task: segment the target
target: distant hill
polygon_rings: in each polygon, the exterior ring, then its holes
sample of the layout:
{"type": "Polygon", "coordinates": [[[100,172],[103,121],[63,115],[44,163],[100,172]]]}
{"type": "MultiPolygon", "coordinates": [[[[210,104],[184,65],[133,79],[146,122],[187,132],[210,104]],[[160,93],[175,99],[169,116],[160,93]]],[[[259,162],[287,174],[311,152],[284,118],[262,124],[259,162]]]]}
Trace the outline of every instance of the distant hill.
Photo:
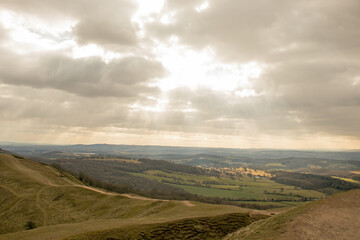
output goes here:
{"type": "Polygon", "coordinates": [[[35,239],[39,240],[46,239],[135,239],[159,239],[166,233],[169,239],[176,234],[184,239],[217,239],[241,227],[245,226],[258,219],[266,217],[263,212],[245,209],[233,206],[207,204],[195,202],[152,199],[134,195],[114,193],[84,185],[81,181],[66,172],[60,171],[50,166],[27,159],[0,152],[0,239],[35,239]],[[176,229],[173,233],[171,229],[176,229]]]}
{"type": "Polygon", "coordinates": [[[352,190],[347,192],[335,194],[325,199],[310,203],[297,207],[273,217],[265,220],[259,221],[228,236],[223,240],[235,240],[239,239],[243,240],[278,239],[282,240],[291,239],[325,240],[334,239],[342,239],[355,240],[359,239],[360,233],[360,190],[352,190]]]}
{"type": "Polygon", "coordinates": [[[84,145],[80,144],[74,145],[52,145],[30,144],[13,143],[5,142],[0,142],[1,147],[16,153],[28,156],[40,156],[45,153],[53,151],[57,151],[79,153],[93,153],[117,155],[138,158],[143,158],[143,157],[155,159],[171,160],[186,159],[193,156],[197,159],[198,155],[205,154],[203,159],[216,159],[218,155],[222,158],[226,157],[227,158],[236,161],[240,160],[245,162],[249,159],[262,159],[273,160],[290,158],[346,160],[360,160],[360,149],[356,149],[349,151],[321,151],[297,150],[261,149],[241,149],[219,148],[174,147],[166,146],[152,146],[130,145],[122,145],[100,144],[84,145]]]}

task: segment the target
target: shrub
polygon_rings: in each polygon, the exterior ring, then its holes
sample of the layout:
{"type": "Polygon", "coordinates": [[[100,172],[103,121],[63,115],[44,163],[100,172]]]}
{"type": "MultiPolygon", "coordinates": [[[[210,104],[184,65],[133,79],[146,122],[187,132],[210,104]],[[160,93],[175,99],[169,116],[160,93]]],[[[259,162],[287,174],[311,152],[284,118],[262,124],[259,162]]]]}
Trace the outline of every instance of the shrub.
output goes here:
{"type": "Polygon", "coordinates": [[[32,221],[31,220],[27,221],[27,223],[25,225],[26,230],[28,230],[36,228],[36,224],[32,221]]]}

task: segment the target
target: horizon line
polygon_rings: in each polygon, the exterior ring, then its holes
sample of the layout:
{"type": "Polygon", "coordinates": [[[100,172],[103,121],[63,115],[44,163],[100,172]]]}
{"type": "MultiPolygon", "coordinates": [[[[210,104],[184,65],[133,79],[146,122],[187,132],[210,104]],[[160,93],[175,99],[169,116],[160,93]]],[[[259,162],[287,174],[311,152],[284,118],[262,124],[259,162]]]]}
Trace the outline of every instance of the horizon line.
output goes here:
{"type": "Polygon", "coordinates": [[[330,152],[328,151],[343,152],[360,151],[360,147],[359,149],[337,149],[319,148],[315,149],[297,148],[299,149],[293,148],[265,148],[267,147],[259,148],[254,147],[252,148],[247,147],[249,148],[223,147],[211,147],[191,146],[169,145],[165,145],[143,144],[135,144],[113,143],[86,143],[88,144],[81,143],[67,144],[45,143],[36,143],[22,142],[4,141],[0,141],[1,146],[2,145],[28,145],[47,146],[45,145],[52,146],[69,146],[82,145],[86,146],[99,145],[107,145],[124,146],[128,146],[151,147],[164,147],[183,148],[216,149],[225,149],[248,150],[257,150],[292,151],[315,151],[330,152]]]}

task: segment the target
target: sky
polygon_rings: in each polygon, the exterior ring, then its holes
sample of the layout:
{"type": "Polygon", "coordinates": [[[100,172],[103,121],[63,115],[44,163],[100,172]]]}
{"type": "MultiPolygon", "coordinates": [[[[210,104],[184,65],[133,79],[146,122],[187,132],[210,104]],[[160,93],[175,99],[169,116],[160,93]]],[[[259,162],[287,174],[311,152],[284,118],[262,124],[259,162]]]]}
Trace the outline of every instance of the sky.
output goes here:
{"type": "Polygon", "coordinates": [[[0,0],[0,141],[57,144],[98,143],[206,147],[300,149],[360,149],[360,1],[356,0],[256,0],[132,0],[0,0]]]}

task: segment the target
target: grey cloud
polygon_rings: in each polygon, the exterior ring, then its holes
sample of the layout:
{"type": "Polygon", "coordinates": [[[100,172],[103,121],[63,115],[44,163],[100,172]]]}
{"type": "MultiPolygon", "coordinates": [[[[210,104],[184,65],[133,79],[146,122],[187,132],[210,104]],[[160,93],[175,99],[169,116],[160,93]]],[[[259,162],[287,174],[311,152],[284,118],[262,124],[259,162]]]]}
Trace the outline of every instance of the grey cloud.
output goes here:
{"type": "Polygon", "coordinates": [[[106,47],[118,49],[122,47],[136,46],[138,41],[136,34],[137,27],[131,21],[131,17],[135,12],[137,7],[132,1],[126,0],[109,0],[105,1],[87,0],[67,0],[63,1],[51,0],[37,0],[33,1],[21,0],[4,0],[0,2],[0,7],[20,12],[25,15],[32,16],[47,21],[59,22],[65,19],[72,19],[78,22],[74,27],[73,32],[80,44],[93,43],[106,47]]]}
{"type": "MultiPolygon", "coordinates": [[[[264,133],[283,132],[296,127],[297,123],[290,119],[284,118],[289,109],[276,99],[265,96],[246,98],[238,97],[226,93],[222,93],[206,88],[193,90],[185,88],[171,90],[167,96],[169,101],[166,107],[166,112],[152,113],[145,119],[152,121],[144,122],[144,124],[149,124],[148,127],[151,128],[181,131],[223,134],[233,135],[242,132],[260,132],[264,133]],[[191,111],[182,111],[186,109],[191,109],[191,111]]],[[[138,112],[135,114],[139,117],[147,113],[138,112]]]]}
{"type": "Polygon", "coordinates": [[[77,36],[80,43],[89,43],[93,42],[102,45],[127,45],[129,46],[137,44],[136,27],[131,21],[131,16],[136,12],[136,6],[129,1],[103,1],[99,4],[96,0],[92,5],[92,7],[88,7],[86,11],[81,14],[81,20],[75,27],[74,31],[77,36]]]}
{"type": "MultiPolygon", "coordinates": [[[[40,125],[52,125],[68,127],[79,127],[94,130],[105,127],[114,127],[120,129],[140,129],[154,131],[164,131],[235,135],[253,135],[262,134],[283,135],[328,133],[358,137],[360,133],[356,129],[360,118],[358,106],[352,106],[336,107],[320,109],[295,106],[291,103],[286,104],[285,97],[276,98],[265,96],[246,98],[237,98],[224,94],[214,93],[211,89],[193,90],[176,90],[168,96],[169,102],[164,112],[156,112],[145,110],[134,111],[131,106],[133,99],[118,99],[99,97],[101,98],[83,98],[56,90],[46,90],[14,86],[8,86],[20,96],[11,99],[5,98],[0,98],[1,120],[12,120],[21,119],[25,121],[29,120],[40,125]],[[196,112],[183,112],[183,110],[191,101],[191,106],[196,112]]],[[[137,98],[136,102],[144,106],[153,104],[145,98],[137,98]]]]}
{"type": "Polygon", "coordinates": [[[360,85],[355,81],[360,75],[360,63],[355,63],[331,61],[327,62],[305,62],[283,64],[265,74],[260,82],[259,90],[265,90],[278,99],[277,107],[281,102],[286,108],[287,112],[295,112],[301,121],[299,125],[312,131],[316,131],[360,137],[360,132],[356,131],[360,117],[360,85]]]}
{"type": "Polygon", "coordinates": [[[70,127],[78,127],[82,128],[93,129],[110,126],[124,120],[127,113],[127,106],[131,101],[128,99],[117,99],[114,102],[114,98],[84,98],[62,91],[51,89],[38,89],[22,86],[1,85],[0,89],[3,94],[0,97],[0,116],[2,121],[12,121],[21,120],[18,124],[30,122],[35,126],[45,126],[51,128],[51,126],[70,127]],[[3,96],[6,92],[10,96],[3,96]]]}
{"type": "Polygon", "coordinates": [[[286,96],[288,102],[300,103],[315,106],[325,107],[330,106],[355,105],[359,104],[360,93],[360,86],[356,84],[356,80],[360,75],[360,63],[354,62],[328,61],[329,62],[320,61],[322,62],[306,62],[284,63],[273,69],[268,71],[257,83],[258,91],[265,91],[282,96],[286,96]]]}
{"type": "MultiPolygon", "coordinates": [[[[210,7],[201,13],[196,12],[194,8],[198,3],[191,4],[187,3],[183,8],[183,10],[178,12],[176,16],[176,20],[175,24],[163,25],[159,21],[148,25],[148,30],[156,36],[163,38],[167,38],[172,35],[178,36],[181,42],[197,48],[202,48],[208,46],[214,48],[220,58],[229,59],[238,59],[250,61],[259,58],[260,55],[269,50],[270,41],[267,37],[268,30],[277,19],[286,9],[289,4],[288,1],[282,1],[275,3],[271,1],[233,1],[228,0],[224,1],[210,1],[210,7]]],[[[179,8],[178,4],[174,4],[175,1],[168,1],[168,5],[165,9],[169,11],[174,11],[179,8]]]]}
{"type": "MultiPolygon", "coordinates": [[[[38,89],[22,86],[0,85],[0,91],[3,93],[0,97],[0,123],[4,121],[15,121],[21,118],[21,122],[30,122],[35,126],[45,126],[49,128],[55,126],[67,128],[76,127],[93,130],[109,127],[115,127],[121,129],[172,130],[186,130],[194,123],[188,115],[184,115],[181,111],[170,111],[158,113],[142,111],[136,112],[132,111],[130,106],[134,101],[130,99],[98,98],[83,98],[66,92],[53,89],[38,89]],[[189,126],[184,126],[187,121],[189,126]]],[[[138,103],[146,103],[146,99],[140,97],[136,99],[138,103]]]]}
{"type": "MultiPolygon", "coordinates": [[[[260,96],[242,98],[233,93],[226,93],[205,88],[196,89],[180,88],[164,93],[155,87],[149,86],[153,79],[163,77],[166,73],[161,63],[141,57],[128,57],[105,64],[99,58],[71,59],[60,53],[35,54],[31,56],[21,56],[5,50],[0,51],[0,82],[10,89],[8,94],[2,88],[0,99],[0,115],[2,120],[24,119],[47,126],[82,127],[93,129],[104,127],[115,127],[119,129],[144,129],[142,130],[224,134],[244,136],[267,134],[274,136],[288,136],[294,138],[303,134],[328,134],[360,138],[358,123],[360,122],[360,46],[357,41],[360,37],[360,2],[355,0],[273,1],[268,0],[254,1],[209,1],[211,6],[200,14],[193,9],[204,1],[185,1],[169,0],[160,15],[154,14],[155,22],[145,25],[148,39],[157,38],[164,42],[172,35],[178,36],[180,43],[196,50],[209,46],[216,50],[217,61],[239,63],[257,61],[267,66],[259,79],[250,79],[250,84],[260,96]],[[145,109],[133,110],[133,104],[152,108],[156,103],[156,99],[145,96],[164,97],[168,100],[163,112],[157,112],[145,109]],[[161,15],[176,10],[176,22],[166,25],[160,24],[161,15]]],[[[112,48],[137,48],[136,27],[130,19],[136,7],[128,1],[80,1],[1,0],[0,6],[51,21],[57,21],[69,17],[78,21],[73,30],[79,43],[95,43],[112,48]]],[[[0,37],[4,31],[0,28],[0,37]]]]}
{"type": "Polygon", "coordinates": [[[105,96],[121,98],[135,98],[142,95],[152,95],[157,94],[158,88],[147,86],[153,80],[151,79],[164,76],[165,71],[160,63],[136,57],[127,57],[119,60],[115,60],[108,64],[102,62],[100,58],[95,57],[80,59],[74,59],[63,56],[59,54],[53,54],[25,56],[19,56],[8,51],[2,55],[0,67],[0,81],[7,84],[14,85],[21,85],[30,86],[36,88],[51,88],[65,91],[82,96],[89,97],[94,97],[105,96]]]}
{"type": "MultiPolygon", "coordinates": [[[[358,123],[360,119],[360,86],[353,86],[351,81],[336,77],[328,78],[331,74],[327,75],[321,83],[310,85],[312,75],[318,76],[314,73],[307,75],[302,72],[302,77],[307,78],[303,85],[292,82],[288,75],[282,80],[291,82],[285,88],[273,83],[273,88],[267,88],[271,94],[243,98],[224,93],[220,93],[209,89],[192,90],[188,89],[174,90],[168,96],[170,100],[168,110],[184,109],[191,101],[191,107],[197,111],[184,114],[194,121],[189,128],[184,120],[183,128],[188,130],[214,132],[232,135],[241,132],[281,135],[285,133],[290,135],[296,133],[300,135],[305,133],[310,134],[332,134],[359,138],[358,123]]],[[[299,72],[294,72],[294,78],[298,77],[299,72]]],[[[340,72],[337,76],[344,76],[340,72]]]]}
{"type": "Polygon", "coordinates": [[[360,100],[360,84],[356,82],[360,75],[360,62],[358,57],[360,53],[360,46],[357,42],[360,37],[360,14],[360,2],[355,0],[336,1],[319,0],[313,1],[209,1],[211,7],[198,14],[193,7],[199,4],[186,2],[182,4],[177,1],[169,1],[163,12],[178,10],[175,23],[164,25],[159,22],[150,23],[146,28],[156,37],[165,41],[170,35],[177,35],[181,43],[197,49],[209,46],[215,49],[218,60],[242,63],[256,60],[267,65],[260,79],[251,80],[255,90],[263,95],[250,98],[239,98],[209,91],[192,95],[184,95],[198,110],[202,120],[215,123],[217,118],[236,129],[236,122],[246,121],[248,125],[257,128],[260,132],[293,131],[315,132],[360,137],[357,124],[360,120],[359,112],[360,100]]]}
{"type": "Polygon", "coordinates": [[[223,1],[209,1],[210,7],[199,14],[193,9],[198,3],[190,4],[186,1],[182,6],[178,1],[169,0],[164,12],[170,12],[179,9],[184,9],[177,12],[175,24],[163,25],[160,21],[148,24],[148,30],[156,36],[165,39],[172,35],[177,35],[182,43],[198,48],[209,46],[214,48],[219,58],[232,61],[266,61],[266,59],[282,58],[284,54],[288,57],[287,53],[291,53],[293,58],[297,53],[300,57],[305,51],[308,57],[316,57],[320,50],[326,57],[330,53],[339,56],[345,51],[349,54],[358,54],[360,49],[357,40],[360,36],[360,31],[357,27],[360,23],[359,11],[360,7],[359,1],[353,0],[338,1],[334,0],[300,1],[233,1],[229,0],[223,1]]]}

